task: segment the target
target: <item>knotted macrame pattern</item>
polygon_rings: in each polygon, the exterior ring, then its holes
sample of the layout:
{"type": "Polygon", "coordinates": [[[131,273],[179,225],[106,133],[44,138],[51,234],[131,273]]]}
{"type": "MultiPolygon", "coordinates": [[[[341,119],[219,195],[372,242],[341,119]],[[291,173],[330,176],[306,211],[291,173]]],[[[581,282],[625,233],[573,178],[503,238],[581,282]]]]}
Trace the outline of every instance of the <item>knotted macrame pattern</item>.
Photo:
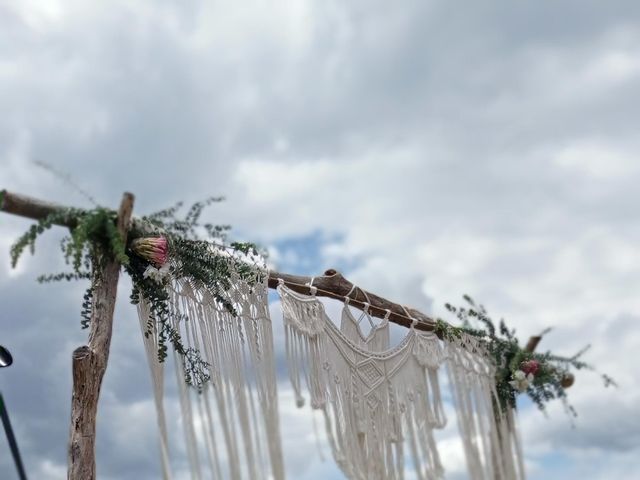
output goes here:
{"type": "Polygon", "coordinates": [[[392,349],[388,348],[388,324],[384,323],[372,329],[368,336],[364,336],[345,305],[340,330],[327,316],[323,305],[316,297],[300,295],[281,284],[278,289],[282,302],[285,326],[285,337],[290,375],[299,406],[303,406],[302,386],[303,378],[309,393],[312,408],[322,411],[328,438],[334,459],[348,478],[360,480],[399,480],[405,477],[405,465],[411,465],[418,479],[425,480],[440,478],[443,472],[432,430],[444,427],[446,421],[443,410],[437,371],[444,358],[441,343],[433,333],[418,331],[412,328],[402,342],[392,349]]]}

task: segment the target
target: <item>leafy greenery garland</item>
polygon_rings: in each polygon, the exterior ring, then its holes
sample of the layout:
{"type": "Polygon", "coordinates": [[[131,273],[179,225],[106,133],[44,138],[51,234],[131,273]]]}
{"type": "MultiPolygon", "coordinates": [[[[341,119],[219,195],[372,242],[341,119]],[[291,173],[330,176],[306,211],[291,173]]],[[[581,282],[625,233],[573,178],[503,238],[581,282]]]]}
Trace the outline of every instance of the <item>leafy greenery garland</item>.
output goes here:
{"type": "MultiPolygon", "coordinates": [[[[498,398],[502,412],[508,407],[516,409],[516,398],[519,393],[526,393],[542,412],[547,402],[554,399],[562,400],[566,411],[572,416],[576,416],[576,410],[568,403],[566,389],[572,385],[574,377],[570,369],[580,370],[585,369],[594,370],[593,366],[580,359],[589,347],[584,348],[574,355],[569,357],[555,355],[550,352],[540,353],[527,351],[520,346],[514,330],[510,330],[502,319],[497,326],[488,314],[484,306],[476,304],[472,298],[464,295],[466,306],[456,307],[449,304],[444,305],[448,311],[455,315],[463,325],[453,326],[440,319],[436,321],[435,332],[443,338],[451,340],[460,337],[464,334],[478,338],[487,350],[496,366],[496,382],[498,398]],[[481,328],[474,328],[473,324],[479,324],[481,328]],[[525,374],[531,371],[531,377],[525,374]]],[[[601,374],[605,386],[616,386],[615,382],[609,375],[601,374]]],[[[548,333],[549,328],[540,335],[548,333]]]]}
{"type": "Polygon", "coordinates": [[[93,291],[101,269],[96,267],[107,258],[114,258],[122,265],[132,280],[131,302],[136,305],[143,300],[148,304],[150,313],[145,335],[158,334],[158,359],[162,362],[166,359],[169,342],[183,360],[186,382],[200,389],[209,379],[208,366],[198,350],[185,345],[178,330],[172,326],[174,322],[190,320],[185,316],[179,318],[170,308],[169,277],[184,279],[198,288],[205,289],[231,313],[236,313],[233,305],[225,294],[231,286],[231,274],[235,271],[244,279],[251,282],[262,281],[264,272],[248,262],[239,262],[231,255],[220,255],[212,245],[212,240],[220,249],[226,249],[254,258],[263,255],[253,243],[226,242],[229,225],[200,224],[199,219],[204,208],[223,199],[211,198],[194,204],[181,219],[177,215],[182,203],[142,218],[135,224],[130,236],[134,238],[151,231],[167,241],[171,254],[171,261],[167,266],[166,276],[148,275],[149,270],[157,270],[152,260],[136,253],[131,241],[126,247],[116,227],[116,212],[100,207],[88,210],[69,208],[56,211],[31,226],[11,247],[11,263],[13,268],[27,248],[34,254],[36,239],[55,224],[71,224],[70,233],[61,240],[61,247],[66,264],[72,267],[70,271],[40,276],[37,281],[46,282],[80,280],[91,280],[91,284],[84,293],[81,312],[81,324],[84,329],[90,325],[93,302],[93,291]],[[206,238],[199,236],[204,230],[206,238]]]}
{"type": "MultiPolygon", "coordinates": [[[[123,265],[127,265],[129,260],[124,243],[115,226],[116,216],[115,212],[99,207],[88,211],[71,208],[62,209],[50,214],[33,225],[12,245],[10,252],[12,268],[15,268],[20,257],[27,248],[34,254],[36,238],[56,224],[69,222],[70,218],[75,220],[75,226],[70,229],[70,234],[62,239],[61,248],[66,262],[72,269],[72,271],[38,276],[38,282],[44,283],[65,280],[69,281],[73,280],[92,279],[92,285],[84,292],[81,315],[83,328],[88,327],[91,315],[94,283],[100,279],[96,277],[92,278],[91,270],[93,265],[98,263],[105,256],[98,254],[108,252],[123,265]]],[[[100,268],[94,271],[99,272],[100,268]]]]}
{"type": "MultiPolygon", "coordinates": [[[[230,225],[199,224],[199,219],[204,208],[223,199],[210,198],[192,205],[183,219],[176,216],[183,203],[142,218],[145,235],[150,231],[167,239],[172,258],[166,277],[146,274],[150,268],[156,268],[153,262],[134,252],[130,246],[125,245],[115,226],[116,213],[102,207],[86,210],[69,208],[57,211],[33,224],[11,247],[11,263],[14,268],[27,247],[34,254],[36,238],[56,224],[73,224],[69,235],[62,238],[61,247],[66,262],[72,271],[40,276],[39,282],[91,280],[91,284],[84,293],[81,313],[83,329],[89,326],[93,302],[93,290],[100,268],[95,267],[109,256],[116,258],[132,279],[131,303],[136,304],[143,300],[149,305],[150,315],[145,335],[158,331],[158,359],[162,362],[167,358],[168,342],[183,359],[186,381],[199,389],[209,380],[208,365],[202,358],[198,350],[185,346],[178,330],[173,327],[174,321],[190,321],[186,317],[176,318],[169,305],[168,277],[186,279],[198,288],[205,289],[229,311],[235,314],[234,306],[225,294],[231,286],[231,273],[236,270],[244,280],[262,281],[263,271],[246,262],[236,262],[228,256],[219,255],[212,247],[212,241],[220,247],[251,256],[262,255],[252,243],[226,243],[230,225]],[[198,233],[203,231],[207,234],[204,239],[198,233]]],[[[556,398],[561,399],[571,415],[577,414],[566,401],[566,389],[572,382],[571,370],[594,369],[581,359],[587,348],[570,357],[528,351],[520,347],[514,331],[509,329],[501,319],[497,328],[484,307],[475,303],[469,296],[463,296],[467,306],[457,308],[447,303],[446,308],[462,322],[462,326],[454,326],[440,319],[436,323],[435,331],[442,338],[459,338],[464,334],[479,338],[495,362],[497,391],[500,407],[515,407],[519,389],[514,386],[518,372],[533,365],[536,373],[519,385],[540,409],[544,410],[546,402],[556,398]],[[475,322],[480,328],[471,327],[475,322]]],[[[616,385],[612,378],[602,374],[605,386],[616,385]]],[[[136,232],[134,227],[131,237],[135,237],[144,232],[136,232]]]]}

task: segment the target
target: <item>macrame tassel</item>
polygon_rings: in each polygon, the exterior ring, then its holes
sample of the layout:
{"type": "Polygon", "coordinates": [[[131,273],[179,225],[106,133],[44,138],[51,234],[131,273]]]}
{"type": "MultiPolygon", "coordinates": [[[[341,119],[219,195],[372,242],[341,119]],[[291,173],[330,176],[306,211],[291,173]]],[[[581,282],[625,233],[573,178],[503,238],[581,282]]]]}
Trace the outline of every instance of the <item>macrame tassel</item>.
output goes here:
{"type": "Polygon", "coordinates": [[[159,360],[157,355],[158,349],[157,338],[158,338],[155,324],[148,325],[149,312],[148,305],[143,301],[138,304],[138,313],[140,326],[143,337],[143,341],[152,380],[154,395],[154,401],[156,409],[156,418],[158,426],[160,449],[162,476],[163,480],[171,480],[172,476],[169,458],[168,435],[164,405],[163,395],[164,385],[164,365],[159,360]],[[148,327],[151,331],[146,331],[148,327]]]}
{"type": "Polygon", "coordinates": [[[200,480],[202,476],[198,452],[198,446],[195,428],[195,419],[193,413],[189,390],[182,373],[185,367],[181,358],[174,352],[174,362],[176,366],[175,370],[181,411],[184,428],[185,441],[192,478],[194,480],[200,480]]]}
{"type": "Polygon", "coordinates": [[[525,478],[521,451],[515,425],[513,411],[501,412],[495,385],[495,368],[488,354],[477,338],[464,334],[459,338],[446,342],[450,383],[469,474],[470,480],[521,480],[525,478]]]}
{"type": "Polygon", "coordinates": [[[399,480],[404,478],[405,463],[411,463],[418,480],[433,480],[442,477],[443,471],[433,435],[433,429],[443,427],[446,421],[439,389],[437,370],[443,358],[442,349],[436,336],[429,333],[419,333],[412,329],[402,343],[393,349],[388,348],[388,325],[371,323],[370,335],[363,335],[359,327],[360,320],[355,320],[345,305],[340,329],[327,317],[323,306],[316,298],[297,294],[281,283],[277,289],[281,297],[284,316],[287,356],[292,384],[296,394],[298,406],[302,405],[303,377],[311,398],[311,406],[322,411],[328,439],[335,461],[348,478],[359,480],[399,480]]]}
{"type": "MultiPolygon", "coordinates": [[[[302,377],[311,396],[311,406],[315,409],[322,409],[326,402],[326,397],[324,389],[321,383],[322,371],[321,359],[326,355],[324,342],[322,337],[323,325],[322,310],[317,302],[298,302],[282,301],[285,336],[285,346],[290,379],[296,398],[296,404],[299,408],[305,405],[305,400],[302,394],[302,377]]],[[[284,284],[281,282],[278,290],[282,296],[282,290],[284,284]]]]}
{"type": "Polygon", "coordinates": [[[505,478],[525,479],[525,472],[520,438],[517,426],[517,420],[514,409],[510,409],[506,412],[500,412],[498,421],[499,435],[498,437],[500,450],[501,458],[504,463],[505,478]]]}
{"type": "MultiPolygon", "coordinates": [[[[268,306],[266,278],[262,273],[251,279],[246,279],[246,263],[241,280],[233,259],[228,257],[231,280],[220,298],[221,292],[197,287],[182,279],[174,279],[170,287],[170,317],[173,334],[179,335],[185,349],[182,355],[174,352],[175,365],[186,448],[192,479],[285,479],[280,439],[273,342],[268,306]],[[210,380],[206,383],[189,368],[194,359],[200,359],[210,380]],[[186,385],[188,379],[197,386],[197,390],[186,385]]],[[[153,325],[149,337],[158,337],[158,332],[149,317],[148,307],[142,302],[139,310],[141,325],[153,325]]],[[[151,354],[157,355],[154,344],[150,344],[148,351],[151,366],[151,354]]],[[[161,448],[164,452],[166,435],[161,433],[161,448]]],[[[155,389],[161,381],[152,375],[155,389]]]]}

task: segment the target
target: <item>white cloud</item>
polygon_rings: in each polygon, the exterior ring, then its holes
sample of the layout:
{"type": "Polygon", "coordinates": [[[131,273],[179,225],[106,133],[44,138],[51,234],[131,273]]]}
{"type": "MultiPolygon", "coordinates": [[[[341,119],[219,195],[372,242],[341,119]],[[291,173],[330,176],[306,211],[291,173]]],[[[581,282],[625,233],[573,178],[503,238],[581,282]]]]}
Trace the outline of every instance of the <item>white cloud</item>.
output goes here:
{"type": "Polygon", "coordinates": [[[40,478],[44,480],[56,480],[64,477],[67,473],[67,464],[58,464],[53,462],[49,460],[43,460],[39,465],[39,470],[37,474],[36,478],[40,478]]]}
{"type": "MultiPolygon", "coordinates": [[[[629,360],[637,350],[638,274],[637,111],[640,39],[633,4],[624,16],[608,5],[575,7],[563,1],[534,11],[508,1],[456,10],[445,2],[406,2],[391,11],[380,2],[220,2],[199,6],[168,2],[21,2],[2,6],[0,37],[10,47],[0,64],[0,187],[84,206],[87,201],[29,164],[32,159],[47,161],[69,172],[104,204],[115,204],[122,189],[132,189],[138,196],[137,213],[222,192],[230,201],[213,210],[214,221],[234,224],[242,236],[276,246],[273,261],[284,265],[341,267],[354,282],[387,297],[443,316],[442,304],[468,292],[527,335],[553,324],[558,327],[541,345],[569,354],[593,340],[588,358],[619,379],[624,389],[603,392],[596,377],[581,374],[570,392],[582,417],[571,435],[555,406],[551,422],[540,422],[535,411],[523,410],[522,421],[532,478],[561,478],[569,470],[575,477],[628,478],[627,471],[638,468],[635,449],[624,450],[603,432],[609,427],[625,438],[634,438],[638,376],[629,360]],[[277,246],[312,236],[318,243],[316,253],[277,246]],[[559,453],[570,470],[544,460],[559,453]],[[569,22],[542,22],[543,18],[567,18],[569,22]]],[[[32,260],[27,258],[9,275],[6,257],[0,263],[4,317],[0,319],[3,337],[18,347],[18,358],[35,358],[48,368],[16,366],[15,374],[28,379],[12,389],[15,417],[40,477],[58,478],[65,451],[51,447],[65,441],[68,392],[65,369],[71,350],[85,338],[76,325],[81,289],[33,285],[35,275],[61,267],[52,233],[32,260]],[[49,430],[32,422],[40,408],[26,400],[48,396],[48,417],[59,419],[49,430]]],[[[123,286],[111,364],[103,393],[109,404],[103,424],[105,477],[121,478],[127,468],[153,473],[156,444],[123,453],[116,427],[151,443],[153,434],[146,366],[123,286]],[[139,433],[127,422],[132,411],[150,430],[139,433]]],[[[304,414],[286,407],[286,388],[282,397],[289,469],[307,479],[336,476],[332,462],[319,463],[304,414]]],[[[460,471],[460,453],[453,430],[442,438],[442,451],[450,471],[460,471]]],[[[5,251],[27,222],[3,216],[0,248],[5,251]]]]}
{"type": "Polygon", "coordinates": [[[596,142],[583,141],[563,148],[558,152],[554,160],[560,167],[566,168],[573,172],[585,174],[601,181],[606,181],[612,178],[636,175],[640,173],[640,163],[636,157],[632,152],[624,151],[620,151],[614,148],[609,148],[596,142]]]}

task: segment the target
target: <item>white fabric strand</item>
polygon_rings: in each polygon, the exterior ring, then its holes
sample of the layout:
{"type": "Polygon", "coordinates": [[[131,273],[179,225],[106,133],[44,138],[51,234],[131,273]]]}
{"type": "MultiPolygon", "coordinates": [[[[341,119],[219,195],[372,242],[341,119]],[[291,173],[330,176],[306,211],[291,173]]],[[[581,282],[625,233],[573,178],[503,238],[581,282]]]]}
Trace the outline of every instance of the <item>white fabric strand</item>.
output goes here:
{"type": "MultiPolygon", "coordinates": [[[[236,316],[206,289],[199,289],[184,281],[174,279],[169,287],[172,326],[179,332],[184,346],[198,351],[208,366],[208,372],[211,377],[200,393],[186,384],[183,356],[174,352],[175,368],[186,447],[192,479],[237,479],[285,479],[279,425],[272,329],[268,308],[266,277],[262,274],[248,283],[232,268],[230,287],[224,293],[224,297],[235,309],[236,316]]],[[[141,302],[138,310],[143,333],[149,333],[144,339],[154,387],[160,436],[163,480],[171,480],[166,422],[162,399],[163,379],[162,364],[157,360],[158,328],[149,318],[149,306],[141,302]]]]}
{"type": "Polygon", "coordinates": [[[380,325],[370,324],[371,330],[367,336],[363,335],[359,323],[344,306],[340,330],[327,316],[323,305],[316,298],[298,294],[281,284],[277,289],[281,297],[284,316],[287,354],[291,378],[298,406],[303,404],[302,379],[310,395],[311,407],[323,411],[327,434],[334,459],[348,478],[359,480],[403,480],[405,462],[412,463],[418,480],[430,480],[443,477],[443,470],[433,436],[433,430],[446,424],[438,382],[437,370],[444,357],[440,343],[434,334],[411,329],[403,342],[393,349],[388,349],[389,335],[386,320],[380,325]]]}
{"type": "Polygon", "coordinates": [[[447,360],[450,383],[458,420],[458,424],[467,462],[469,476],[470,480],[523,480],[525,476],[521,449],[516,427],[514,412],[510,409],[506,412],[500,411],[495,382],[495,368],[488,354],[477,338],[464,334],[459,338],[446,341],[447,360]]]}
{"type": "Polygon", "coordinates": [[[151,331],[146,334],[147,330],[147,320],[149,316],[148,304],[141,302],[138,305],[139,321],[146,353],[151,375],[154,393],[154,398],[159,435],[161,460],[162,464],[163,480],[171,480],[172,478],[169,457],[168,436],[164,406],[163,396],[164,384],[164,364],[159,361],[158,357],[157,332],[154,324],[150,324],[151,331]]]}
{"type": "MultiPolygon", "coordinates": [[[[282,301],[287,362],[297,406],[302,407],[308,394],[310,407],[321,415],[333,458],[347,478],[355,480],[403,480],[407,476],[421,480],[439,480],[444,474],[433,432],[446,424],[439,382],[440,365],[446,365],[470,480],[524,480],[525,475],[514,410],[500,411],[495,382],[495,367],[482,342],[468,334],[442,342],[432,332],[420,332],[412,326],[403,341],[390,349],[388,315],[376,323],[366,309],[356,319],[345,302],[338,327],[327,315],[323,305],[317,298],[296,293],[281,283],[277,289],[282,301]]],[[[280,480],[285,478],[280,435],[272,327],[269,315],[266,275],[258,273],[248,280],[246,265],[236,270],[236,260],[229,256],[230,280],[223,291],[197,286],[180,279],[171,279],[168,286],[171,327],[178,333],[187,352],[199,352],[211,379],[199,391],[186,385],[184,356],[174,352],[173,357],[186,454],[192,480],[280,480]]],[[[173,480],[164,399],[164,364],[157,359],[160,338],[167,335],[155,321],[148,305],[142,300],[137,309],[153,385],[158,427],[163,480],[173,480]]]]}

